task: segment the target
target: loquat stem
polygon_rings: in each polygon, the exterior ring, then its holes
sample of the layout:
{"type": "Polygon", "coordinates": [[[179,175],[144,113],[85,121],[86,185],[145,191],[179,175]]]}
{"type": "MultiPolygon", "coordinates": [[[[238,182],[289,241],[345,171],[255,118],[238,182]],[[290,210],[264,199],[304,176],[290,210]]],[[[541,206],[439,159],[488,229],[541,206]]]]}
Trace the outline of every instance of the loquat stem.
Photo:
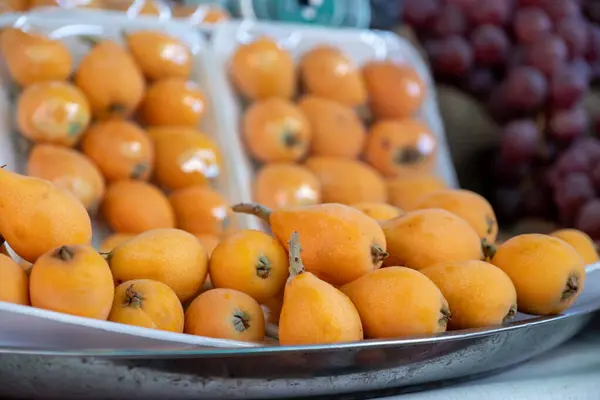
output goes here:
{"type": "Polygon", "coordinates": [[[255,203],[238,203],[240,204],[233,205],[232,208],[233,211],[238,213],[249,214],[254,215],[262,219],[268,223],[271,212],[269,208],[259,204],[255,203]]]}
{"type": "Polygon", "coordinates": [[[373,264],[377,264],[382,261],[389,256],[389,253],[388,253],[379,246],[375,244],[371,244],[371,252],[373,264]]]}
{"type": "Polygon", "coordinates": [[[300,253],[302,251],[300,246],[299,235],[298,231],[294,231],[291,236],[289,243],[289,269],[290,275],[289,279],[301,274],[304,272],[304,267],[302,262],[300,253]]]}
{"type": "Polygon", "coordinates": [[[56,249],[54,253],[54,257],[58,258],[63,261],[67,262],[72,260],[74,256],[74,250],[67,246],[62,246],[57,249],[56,249]]]}
{"type": "Polygon", "coordinates": [[[4,165],[0,165],[0,168],[3,169],[7,167],[7,164],[2,164],[4,165]]]}

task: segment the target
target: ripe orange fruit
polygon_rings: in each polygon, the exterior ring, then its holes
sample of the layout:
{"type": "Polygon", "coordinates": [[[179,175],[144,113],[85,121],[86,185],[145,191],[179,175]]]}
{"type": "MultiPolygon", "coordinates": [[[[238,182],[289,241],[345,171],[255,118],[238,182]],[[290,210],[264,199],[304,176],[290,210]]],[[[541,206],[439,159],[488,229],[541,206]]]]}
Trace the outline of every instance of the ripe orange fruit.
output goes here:
{"type": "Polygon", "coordinates": [[[307,168],[296,164],[278,163],[264,165],[258,172],[254,181],[253,193],[255,201],[272,209],[283,207],[320,204],[321,200],[321,186],[319,181],[315,175],[307,168]]]}
{"type": "Polygon", "coordinates": [[[113,304],[108,319],[109,321],[179,333],[183,333],[184,323],[184,313],[183,308],[175,292],[167,285],[158,281],[147,279],[137,279],[124,282],[116,287],[113,304]]]}
{"type": "Polygon", "coordinates": [[[433,334],[445,331],[450,314],[448,303],[439,288],[428,278],[420,272],[403,267],[393,266],[371,272],[341,287],[341,291],[351,299],[360,314],[366,338],[390,338],[415,335],[433,334]],[[396,313],[401,314],[403,318],[389,318],[396,313]]]}
{"type": "Polygon", "coordinates": [[[104,320],[108,317],[114,297],[114,286],[111,271],[105,260],[90,245],[75,245],[73,246],[62,246],[43,255],[36,261],[31,271],[30,280],[30,293],[31,303],[34,307],[85,317],[104,320]]]}
{"type": "Polygon", "coordinates": [[[347,106],[353,107],[364,103],[367,96],[366,89],[360,71],[351,59],[340,50],[330,46],[319,46],[305,53],[301,59],[299,67],[302,80],[307,92],[322,97],[336,101],[347,106]]]}
{"type": "Polygon", "coordinates": [[[213,234],[219,236],[231,232],[235,224],[235,218],[227,200],[212,188],[202,185],[196,185],[176,190],[168,197],[175,214],[176,222],[177,227],[188,232],[195,234],[213,234]]]}
{"type": "MultiPolygon", "coordinates": [[[[53,40],[44,35],[28,32],[18,28],[10,27],[5,27],[0,36],[0,48],[9,73],[13,80],[22,86],[28,86],[35,83],[50,81],[65,81],[72,72],[73,60],[68,47],[62,42],[58,40],[53,40]]],[[[18,8],[22,8],[24,4],[15,4],[18,8]]]]}
{"type": "Polygon", "coordinates": [[[579,296],[584,286],[586,276],[584,260],[573,247],[564,241],[553,236],[537,234],[523,234],[511,238],[495,249],[491,255],[491,263],[503,270],[510,277],[516,288],[518,308],[521,312],[537,315],[549,315],[559,313],[569,308],[579,296]]]}
{"type": "Polygon", "coordinates": [[[509,276],[496,266],[480,260],[472,260],[458,263],[443,263],[420,271],[437,285],[448,301],[452,317],[449,322],[450,329],[465,329],[486,327],[492,325],[500,325],[514,317],[517,311],[517,295],[516,290],[509,276]]]}
{"type": "Polygon", "coordinates": [[[33,9],[37,7],[58,6],[64,7],[65,5],[69,7],[95,8],[104,8],[105,4],[103,3],[107,0],[71,0],[65,3],[64,0],[30,0],[29,8],[33,9]]]}
{"type": "Polygon", "coordinates": [[[289,99],[295,94],[296,84],[296,74],[293,59],[289,52],[279,47],[277,43],[270,38],[262,37],[250,43],[241,45],[236,49],[232,57],[230,67],[230,75],[237,89],[246,97],[252,100],[259,100],[274,97],[289,99]]]}
{"type": "Polygon", "coordinates": [[[281,309],[279,321],[279,341],[281,345],[300,345],[358,341],[363,339],[363,329],[359,314],[355,306],[348,297],[331,284],[319,278],[312,273],[304,270],[298,232],[292,232],[289,244],[290,277],[285,285],[283,303],[281,309]]]}
{"type": "Polygon", "coordinates": [[[566,242],[575,248],[575,249],[582,257],[586,265],[595,263],[599,261],[598,251],[594,242],[586,233],[575,229],[563,229],[551,233],[550,235],[566,242]]]}
{"type": "Polygon", "coordinates": [[[311,157],[305,161],[305,166],[315,174],[321,185],[322,197],[322,201],[326,203],[334,203],[351,204],[363,202],[385,202],[387,198],[385,183],[377,171],[367,164],[357,160],[351,160],[333,157],[311,157]]]}
{"type": "Polygon", "coordinates": [[[398,65],[390,61],[372,61],[363,67],[363,76],[369,97],[369,104],[372,114],[377,118],[403,118],[412,116],[419,110],[426,96],[426,89],[425,84],[419,75],[411,66],[405,65],[398,65]]]}
{"type": "Polygon", "coordinates": [[[30,305],[29,296],[29,279],[24,269],[11,258],[4,254],[0,254],[0,301],[3,301],[16,304],[26,305],[30,305]]]}
{"type": "Polygon", "coordinates": [[[89,158],[93,160],[108,181],[114,181],[131,179],[142,180],[147,180],[152,173],[154,161],[154,146],[144,130],[132,122],[118,119],[111,119],[93,124],[87,131],[82,141],[82,150],[89,158]]]}
{"type": "Polygon", "coordinates": [[[154,229],[175,227],[175,219],[173,210],[166,196],[156,187],[145,182],[132,180],[116,181],[108,187],[101,209],[103,215],[112,230],[118,233],[137,234],[154,229]]]}
{"type": "Polygon", "coordinates": [[[195,234],[196,237],[200,242],[202,244],[208,255],[210,257],[213,251],[216,247],[218,244],[220,240],[218,236],[209,234],[195,234]]]}
{"type": "Polygon", "coordinates": [[[386,120],[378,121],[371,127],[366,144],[365,155],[366,160],[384,175],[390,177],[404,176],[430,172],[434,169],[437,153],[437,140],[431,131],[421,122],[409,119],[402,120],[386,120]]]}
{"type": "Polygon", "coordinates": [[[409,212],[402,216],[381,222],[382,227],[385,234],[389,257],[383,261],[385,266],[404,266],[418,270],[443,263],[458,262],[482,259],[482,250],[481,241],[476,231],[463,219],[445,210],[439,209],[423,209],[409,212]]]}
{"type": "Polygon", "coordinates": [[[86,209],[95,211],[104,196],[105,188],[104,179],[97,167],[84,155],[72,149],[60,146],[45,144],[37,144],[30,153],[27,164],[27,175],[47,180],[51,182],[56,186],[70,192],[79,199],[86,209]]]}
{"type": "Polygon", "coordinates": [[[195,236],[178,229],[154,229],[141,234],[116,247],[111,253],[108,258],[115,282],[118,284],[135,279],[151,279],[159,281],[170,287],[182,302],[190,300],[198,293],[206,277],[207,269],[207,253],[195,236]]]}
{"type": "Polygon", "coordinates": [[[214,141],[205,134],[192,128],[186,127],[152,127],[147,131],[155,146],[156,157],[155,166],[155,179],[162,186],[168,189],[173,190],[195,185],[207,183],[214,180],[220,175],[222,168],[221,152],[214,141]]]}
{"type": "Polygon", "coordinates": [[[244,293],[231,289],[218,288],[209,290],[201,294],[192,301],[185,313],[185,333],[194,335],[253,342],[263,340],[265,335],[265,324],[263,312],[259,304],[251,297],[244,293]]]}
{"type": "Polygon", "coordinates": [[[366,131],[364,125],[353,110],[334,101],[309,95],[303,97],[297,104],[308,120],[312,131],[310,149],[311,155],[322,156],[333,156],[349,158],[357,158],[363,149],[366,137],[366,131]]]}
{"type": "Polygon", "coordinates": [[[94,118],[103,119],[113,116],[129,116],[137,107],[141,101],[145,90],[144,76],[130,53],[114,41],[104,40],[93,46],[80,62],[74,77],[75,84],[84,92],[89,101],[94,118]]]}
{"type": "Polygon", "coordinates": [[[185,79],[189,77],[192,65],[192,57],[190,49],[180,40],[168,34],[162,32],[149,30],[139,30],[126,35],[126,43],[133,57],[147,79],[152,80],[157,80],[172,77],[179,77],[185,79]]]}
{"type": "Polygon", "coordinates": [[[176,126],[185,126],[196,127],[205,113],[206,109],[206,101],[204,96],[198,85],[183,78],[175,77],[160,80],[156,82],[149,87],[142,102],[140,112],[142,118],[146,124],[157,126],[169,125],[176,126]]]}
{"type": "Polygon", "coordinates": [[[403,211],[397,207],[390,205],[386,203],[376,202],[363,202],[350,205],[353,207],[361,211],[372,218],[378,220],[382,221],[394,218],[400,216],[404,215],[404,211],[403,211]]]}
{"type": "Polygon", "coordinates": [[[309,122],[300,109],[290,101],[278,98],[271,98],[253,103],[246,112],[243,118],[243,136],[247,147],[251,155],[260,162],[283,162],[296,161],[303,157],[308,150],[311,133],[309,122]]]}
{"type": "Polygon", "coordinates": [[[481,239],[485,239],[489,243],[494,243],[498,232],[498,226],[495,214],[489,202],[484,198],[478,194],[467,190],[455,189],[446,189],[431,193],[421,198],[413,209],[418,209],[437,208],[444,209],[462,218],[472,226],[477,232],[481,239]]]}
{"type": "Polygon", "coordinates": [[[117,233],[111,235],[104,239],[103,243],[99,247],[99,252],[103,253],[107,253],[111,252],[114,248],[123,243],[124,243],[136,236],[132,234],[125,234],[117,233]]]}
{"type": "Polygon", "coordinates": [[[17,125],[21,134],[34,142],[55,144],[71,146],[75,145],[89,124],[91,117],[89,104],[84,94],[76,87],[67,82],[49,81],[30,85],[21,93],[17,105],[17,125]]]}
{"type": "Polygon", "coordinates": [[[209,263],[209,271],[213,287],[234,289],[246,293],[258,301],[266,300],[276,295],[282,291],[288,276],[288,258],[285,250],[274,237],[263,232],[252,230],[241,230],[222,239],[212,253],[209,263]]]}
{"type": "Polygon", "coordinates": [[[421,198],[429,194],[446,188],[447,187],[444,181],[438,177],[433,175],[420,175],[399,177],[386,181],[389,203],[405,211],[411,211],[416,207],[421,198]]]}

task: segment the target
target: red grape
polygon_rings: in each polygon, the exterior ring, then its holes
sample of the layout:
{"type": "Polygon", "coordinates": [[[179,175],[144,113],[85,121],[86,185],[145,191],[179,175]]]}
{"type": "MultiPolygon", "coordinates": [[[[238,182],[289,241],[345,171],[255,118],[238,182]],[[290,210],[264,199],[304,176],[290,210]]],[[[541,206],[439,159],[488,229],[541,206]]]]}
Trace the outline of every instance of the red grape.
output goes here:
{"type": "Polygon", "coordinates": [[[569,67],[571,68],[585,80],[586,86],[590,83],[592,73],[590,65],[582,58],[577,58],[573,60],[569,67]]]}
{"type": "Polygon", "coordinates": [[[599,117],[596,121],[595,128],[596,134],[600,136],[600,119],[599,117]]]}
{"type": "Polygon", "coordinates": [[[530,111],[535,109],[544,104],[548,93],[548,86],[545,78],[542,73],[533,67],[525,66],[521,66],[512,70],[507,77],[505,82],[507,103],[514,108],[519,110],[530,111]]]}
{"type": "Polygon", "coordinates": [[[465,16],[461,9],[457,6],[452,4],[449,4],[442,8],[440,12],[435,19],[433,25],[433,32],[439,37],[444,37],[454,35],[460,35],[466,32],[467,28],[467,21],[465,16]]]}
{"type": "Polygon", "coordinates": [[[469,16],[475,25],[488,24],[503,25],[509,17],[512,7],[511,1],[507,0],[480,0],[469,9],[469,16]]]}
{"type": "Polygon", "coordinates": [[[465,84],[465,86],[469,93],[471,93],[478,97],[483,98],[487,98],[492,90],[496,83],[496,79],[493,73],[490,69],[482,68],[478,68],[471,71],[468,75],[465,84]]]}
{"type": "Polygon", "coordinates": [[[476,5],[477,0],[448,0],[448,3],[456,6],[460,8],[463,12],[468,10],[474,5],[476,5]]]}
{"type": "Polygon", "coordinates": [[[576,16],[581,16],[581,11],[580,7],[575,1],[571,0],[546,0],[542,2],[541,6],[548,14],[553,21],[558,22],[566,18],[576,16]]]}
{"type": "Polygon", "coordinates": [[[595,191],[591,181],[586,173],[573,173],[566,176],[554,192],[554,200],[558,207],[561,219],[567,224],[572,223],[582,206],[587,202],[595,197],[595,191]]]}
{"type": "Polygon", "coordinates": [[[578,152],[585,154],[589,161],[589,165],[594,165],[600,161],[600,140],[596,138],[592,137],[584,137],[577,140],[567,151],[578,152]]]}
{"type": "Polygon", "coordinates": [[[561,142],[570,142],[580,135],[587,129],[589,121],[586,111],[581,107],[575,107],[569,110],[563,110],[559,111],[552,116],[549,121],[550,131],[553,138],[561,142]]]}
{"type": "Polygon", "coordinates": [[[579,17],[570,17],[562,20],[557,27],[557,32],[559,36],[563,38],[568,48],[570,57],[573,58],[583,55],[588,47],[588,41],[589,37],[587,21],[579,17]]]}
{"type": "Polygon", "coordinates": [[[459,36],[451,36],[439,41],[432,42],[426,45],[427,50],[431,57],[433,66],[436,72],[444,76],[451,76],[458,77],[463,76],[468,72],[472,65],[473,61],[473,53],[471,48],[466,40],[459,36]]]}
{"type": "Polygon", "coordinates": [[[476,61],[482,65],[494,65],[501,64],[505,61],[510,45],[509,39],[503,30],[497,26],[486,24],[488,25],[481,25],[474,30],[471,37],[471,41],[474,51],[476,61]]]}
{"type": "Polygon", "coordinates": [[[556,74],[552,77],[550,89],[551,97],[553,106],[557,108],[566,109],[570,108],[581,100],[587,89],[588,85],[587,76],[572,65],[559,69],[556,74]]]}
{"type": "Polygon", "coordinates": [[[552,29],[552,22],[547,14],[542,9],[534,7],[519,9],[516,13],[513,24],[515,33],[519,41],[525,44],[532,43],[548,35],[552,29]]]}
{"type": "Polygon", "coordinates": [[[506,90],[506,86],[503,84],[501,84],[492,89],[487,104],[488,109],[491,115],[497,122],[504,123],[509,121],[515,118],[518,114],[514,108],[507,102],[506,90]]]}
{"type": "Polygon", "coordinates": [[[555,212],[553,205],[552,192],[547,188],[530,185],[523,188],[522,213],[530,217],[540,217],[544,218],[548,217],[552,217],[555,212]]]}
{"type": "Polygon", "coordinates": [[[596,240],[600,239],[600,199],[593,199],[585,204],[580,210],[576,220],[575,227],[580,230],[584,231],[594,239],[596,240]]]}
{"type": "Polygon", "coordinates": [[[592,181],[596,190],[600,190],[600,163],[597,163],[591,170],[589,174],[592,181]]]}
{"type": "Polygon", "coordinates": [[[441,5],[439,0],[405,0],[403,8],[403,17],[407,23],[416,28],[423,28],[428,26],[433,21],[439,10],[441,5]]]}
{"type": "Polygon", "coordinates": [[[521,7],[526,7],[539,6],[542,2],[544,0],[517,0],[518,5],[519,9],[521,7]]]}
{"type": "Polygon", "coordinates": [[[561,66],[565,64],[568,54],[568,49],[566,44],[563,39],[555,35],[549,35],[529,45],[526,52],[526,59],[529,64],[537,68],[548,76],[552,76],[561,66]]]}
{"type": "Polygon", "coordinates": [[[528,163],[533,160],[538,150],[540,135],[536,125],[532,120],[515,120],[505,126],[501,138],[500,151],[503,159],[509,162],[520,163],[528,163]]]}

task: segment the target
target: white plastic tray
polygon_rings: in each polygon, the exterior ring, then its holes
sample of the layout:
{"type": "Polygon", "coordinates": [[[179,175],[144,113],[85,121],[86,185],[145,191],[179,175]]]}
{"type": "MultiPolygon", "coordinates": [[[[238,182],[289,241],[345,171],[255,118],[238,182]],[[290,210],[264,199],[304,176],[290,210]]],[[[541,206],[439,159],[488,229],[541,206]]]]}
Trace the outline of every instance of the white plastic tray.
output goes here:
{"type": "MultiPolygon", "coordinates": [[[[304,53],[317,45],[329,44],[340,49],[348,55],[357,65],[361,66],[370,61],[387,59],[400,63],[405,63],[412,66],[426,83],[427,95],[423,105],[416,117],[425,122],[436,136],[439,144],[439,149],[435,173],[451,187],[458,187],[456,174],[452,163],[438,106],[434,83],[427,67],[417,50],[406,40],[393,33],[354,29],[331,29],[308,26],[250,21],[241,22],[223,22],[215,28],[211,39],[214,61],[211,65],[214,91],[219,98],[219,103],[230,104],[232,107],[222,108],[224,135],[233,140],[240,140],[240,121],[243,111],[242,101],[237,95],[228,77],[229,62],[233,53],[240,44],[247,43],[261,36],[272,37],[281,46],[291,52],[296,63],[304,53]]],[[[244,166],[243,170],[247,173],[245,182],[252,182],[254,170],[249,156],[245,155],[240,161],[244,166]]],[[[249,194],[251,188],[244,188],[249,194]]]]}
{"type": "MultiPolygon", "coordinates": [[[[208,83],[207,68],[209,50],[206,42],[195,29],[185,23],[174,21],[158,22],[156,18],[141,18],[133,20],[123,17],[109,17],[97,12],[92,19],[74,12],[68,18],[55,15],[50,19],[42,12],[25,15],[15,14],[0,16],[0,27],[27,24],[54,37],[63,39],[69,46],[77,62],[87,49],[87,45],[72,36],[80,34],[93,35],[99,34],[121,42],[120,32],[144,29],[155,29],[168,32],[184,41],[195,55],[193,72],[191,78],[203,88],[208,102],[206,114],[199,128],[218,142],[223,152],[224,168],[216,183],[217,189],[232,203],[248,200],[240,190],[248,184],[242,180],[247,178],[236,161],[245,155],[240,142],[223,135],[218,111],[223,105],[213,101],[214,96],[208,83]]],[[[99,346],[106,348],[164,348],[215,347],[246,347],[251,345],[243,342],[227,341],[188,335],[178,334],[83,318],[0,302],[0,347],[52,347],[66,349],[75,347],[82,348],[99,346]]],[[[0,164],[7,164],[7,169],[23,173],[28,145],[14,130],[14,108],[7,98],[12,85],[5,73],[0,75],[0,164]]],[[[98,245],[109,231],[97,219],[94,223],[94,244],[98,245]]],[[[254,221],[252,217],[240,216],[237,222],[240,228],[247,228],[247,221],[254,221]]]]}

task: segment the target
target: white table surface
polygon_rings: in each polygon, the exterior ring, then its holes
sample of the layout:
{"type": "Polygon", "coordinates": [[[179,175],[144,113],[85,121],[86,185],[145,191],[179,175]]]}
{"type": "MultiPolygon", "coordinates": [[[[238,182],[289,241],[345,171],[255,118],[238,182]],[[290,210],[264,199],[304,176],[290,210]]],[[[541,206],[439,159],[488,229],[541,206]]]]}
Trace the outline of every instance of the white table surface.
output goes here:
{"type": "Polygon", "coordinates": [[[382,397],[378,400],[518,400],[522,399],[533,400],[600,400],[600,312],[585,330],[570,341],[556,349],[507,371],[490,377],[433,390],[395,396],[382,397]]]}

